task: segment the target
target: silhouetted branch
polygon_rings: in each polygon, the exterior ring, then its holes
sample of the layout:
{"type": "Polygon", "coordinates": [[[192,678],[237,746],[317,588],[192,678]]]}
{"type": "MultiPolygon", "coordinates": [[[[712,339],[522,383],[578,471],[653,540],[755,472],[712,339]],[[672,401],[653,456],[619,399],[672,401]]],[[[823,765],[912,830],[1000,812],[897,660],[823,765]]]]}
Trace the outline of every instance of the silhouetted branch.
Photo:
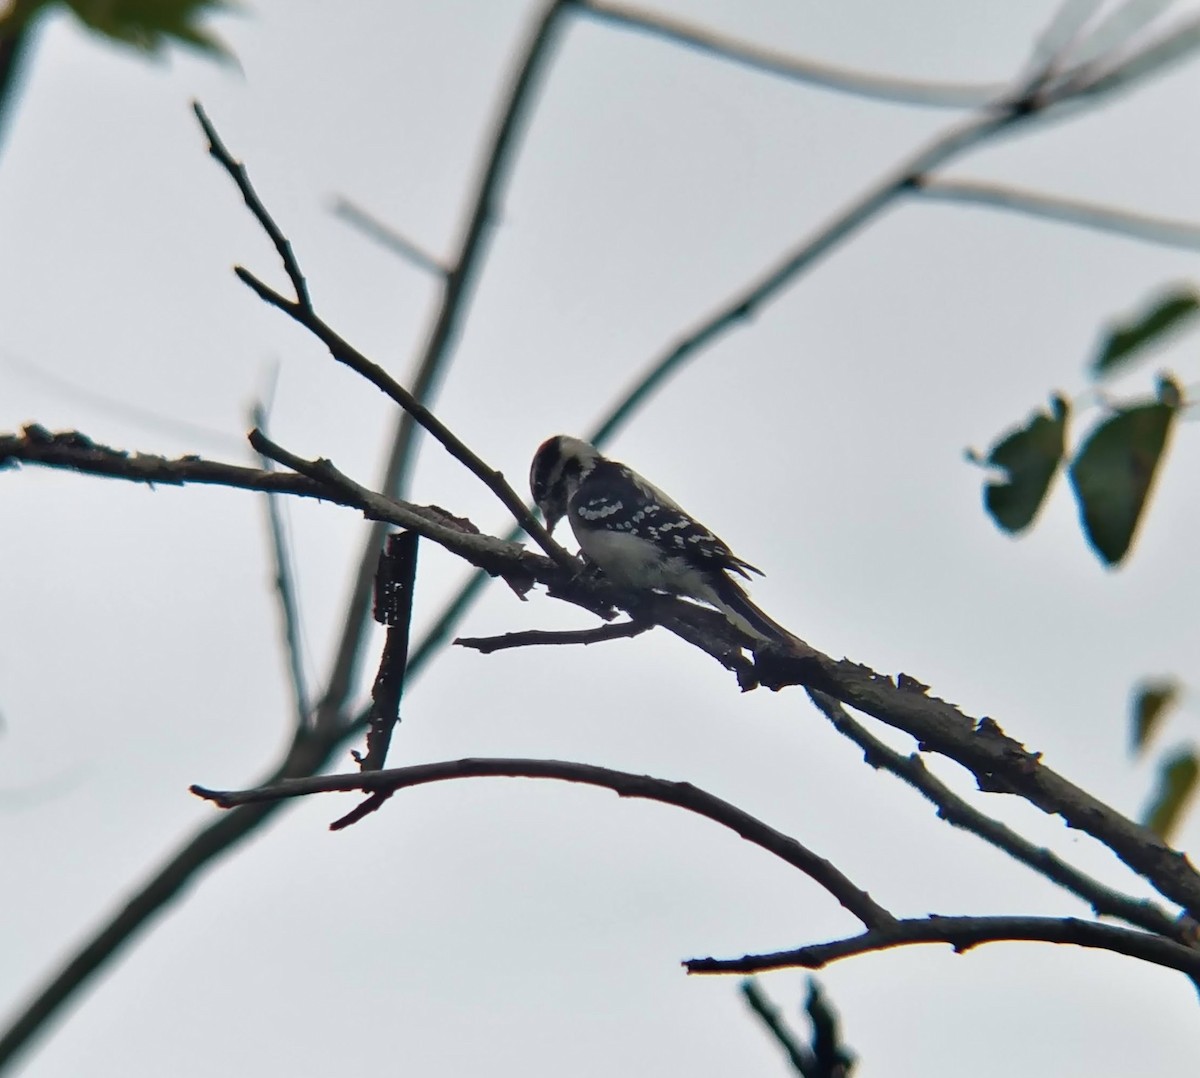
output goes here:
{"type": "Polygon", "coordinates": [[[509,633],[491,637],[459,638],[453,642],[457,645],[487,654],[501,650],[538,645],[554,645],[587,644],[634,637],[653,627],[653,623],[635,620],[603,625],[584,630],[556,631],[533,630],[509,633]]]}
{"type": "Polygon", "coordinates": [[[1184,907],[1194,919],[1200,911],[1200,877],[1183,854],[1174,850],[1147,828],[1132,821],[1042,764],[1039,755],[1007,736],[991,718],[973,719],[953,705],[927,694],[926,687],[907,675],[898,675],[897,682],[850,660],[836,661],[812,649],[808,654],[788,654],[763,648],[756,655],[756,674],[762,686],[775,690],[795,685],[826,694],[913,736],[921,750],[944,754],[971,771],[983,791],[1016,794],[1051,815],[1061,815],[1067,824],[1097,838],[1137,873],[1152,883],[1161,894],[1184,907]]]}
{"type": "Polygon", "coordinates": [[[564,761],[527,759],[460,759],[371,772],[298,778],[267,786],[238,791],[217,791],[194,785],[191,791],[225,809],[317,793],[358,790],[368,793],[390,792],[434,782],[482,777],[516,777],[559,780],[610,789],[622,797],[645,799],[681,808],[716,822],[803,872],[821,886],[866,926],[881,927],[895,925],[895,918],[831,864],[791,837],[774,829],[735,806],[687,782],[674,782],[592,765],[564,761]]]}
{"type": "Polygon", "coordinates": [[[1180,971],[1196,982],[1200,982],[1200,951],[1153,934],[1069,918],[1004,916],[952,917],[933,915],[926,918],[903,919],[890,926],[870,930],[855,937],[770,954],[748,955],[735,959],[697,958],[683,963],[689,973],[753,973],[786,968],[818,969],[834,961],[901,946],[925,943],[948,943],[959,953],[989,942],[1048,942],[1105,950],[1180,971]]]}
{"type": "Polygon", "coordinates": [[[304,310],[312,311],[311,301],[306,282],[295,257],[290,243],[263,205],[251,184],[245,167],[233,157],[224,145],[199,102],[194,100],[192,107],[209,142],[209,153],[225,170],[235,182],[248,208],[273,243],[295,292],[295,303],[304,310]]]}
{"type": "Polygon", "coordinates": [[[333,357],[368,380],[409,413],[449,451],[487,486],[511,512],[521,526],[553,560],[565,567],[575,565],[574,559],[554,541],[527,509],[524,502],[508,484],[502,473],[491,468],[381,367],[366,357],[337,334],[312,311],[283,297],[239,265],[235,270],[238,277],[267,302],[288,314],[324,343],[333,357]]]}
{"type": "MultiPolygon", "coordinates": [[[[826,694],[913,736],[924,751],[940,752],[971,771],[983,790],[1016,794],[1103,842],[1127,865],[1195,917],[1200,908],[1200,878],[1185,856],[1173,850],[1149,829],[1135,823],[1042,764],[1038,755],[1009,737],[991,719],[973,720],[950,704],[927,695],[924,685],[905,675],[892,679],[848,660],[837,661],[813,649],[787,651],[759,646],[752,665],[742,650],[754,646],[719,613],[667,595],[624,596],[619,590],[587,579],[521,547],[471,531],[456,518],[375,494],[350,480],[327,461],[303,461],[256,433],[253,444],[271,457],[301,472],[312,484],[305,493],[331,499],[410,529],[519,586],[522,581],[544,583],[550,594],[595,611],[633,599],[637,617],[653,621],[708,653],[736,674],[743,690],[759,684],[774,690],[796,685],[826,694]]],[[[216,481],[211,463],[192,460],[172,462],[150,457],[155,466],[142,479],[173,473],[173,464],[204,470],[208,482],[216,481]]],[[[222,465],[240,480],[236,485],[260,489],[285,477],[222,465]]],[[[0,464],[18,456],[22,440],[0,435],[0,464]]],[[[65,448],[57,447],[57,466],[76,466],[65,448]]],[[[97,452],[90,442],[79,451],[88,460],[97,452]]],[[[143,458],[115,456],[122,465],[134,465],[143,458]]],[[[48,447],[34,438],[34,459],[48,447]]],[[[113,451],[108,450],[104,460],[111,469],[113,451]]]]}
{"type": "Polygon", "coordinates": [[[1097,915],[1113,917],[1189,945],[1197,941],[1196,923],[1188,918],[1175,918],[1151,902],[1135,899],[1108,887],[1063,861],[1048,849],[1036,846],[1004,824],[984,814],[954,793],[930,772],[918,754],[903,756],[876,738],[854,719],[838,701],[820,692],[809,690],[807,694],[838,731],[863,748],[865,761],[870,765],[890,772],[917,790],[937,807],[939,817],[956,826],[975,834],[1041,875],[1088,902],[1097,915]]]}
{"type": "Polygon", "coordinates": [[[573,559],[549,535],[532,515],[501,473],[491,468],[411,393],[382,368],[348,343],[317,315],[303,287],[303,279],[290,245],[268,214],[254,190],[244,166],[235,161],[220,141],[211,123],[197,103],[195,110],[210,141],[210,152],[235,181],[256,218],[271,237],[297,290],[299,299],[289,300],[242,266],[235,266],[235,274],[264,301],[287,314],[321,341],[334,358],[374,385],[403,409],[487,486],[510,511],[521,526],[553,560],[565,567],[573,564],[573,559]]]}
{"type": "Polygon", "coordinates": [[[386,626],[385,642],[372,692],[365,754],[353,754],[363,771],[383,769],[393,729],[400,720],[400,706],[408,668],[408,650],[415,585],[419,537],[415,532],[405,531],[390,536],[380,559],[375,588],[374,618],[377,623],[386,626]]]}

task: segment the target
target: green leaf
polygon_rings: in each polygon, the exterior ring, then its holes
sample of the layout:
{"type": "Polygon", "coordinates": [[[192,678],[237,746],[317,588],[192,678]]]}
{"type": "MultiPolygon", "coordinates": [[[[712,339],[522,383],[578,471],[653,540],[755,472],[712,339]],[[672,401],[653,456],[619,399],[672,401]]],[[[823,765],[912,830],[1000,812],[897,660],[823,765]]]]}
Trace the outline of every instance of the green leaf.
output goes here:
{"type": "Polygon", "coordinates": [[[226,58],[230,55],[224,45],[200,25],[202,18],[231,7],[225,0],[61,0],[88,27],[112,39],[132,46],[148,54],[157,55],[169,44],[184,44],[215,57],[226,58]]]}
{"type": "Polygon", "coordinates": [[[1175,679],[1156,679],[1144,681],[1135,686],[1131,708],[1132,728],[1132,747],[1135,752],[1144,749],[1167,711],[1177,702],[1181,687],[1175,679]]]}
{"type": "Polygon", "coordinates": [[[1005,471],[1005,478],[988,481],[984,494],[985,508],[1000,529],[1011,534],[1019,533],[1031,523],[1045,498],[1052,480],[1063,458],[1066,422],[1070,406],[1061,396],[1051,398],[1051,411],[1034,412],[1025,426],[1013,429],[994,445],[985,460],[977,462],[1005,471]]]}
{"type": "Polygon", "coordinates": [[[1092,374],[1097,377],[1110,375],[1119,367],[1139,357],[1140,353],[1172,331],[1177,329],[1200,312],[1200,297],[1193,289],[1179,287],[1161,294],[1155,303],[1128,322],[1114,324],[1109,330],[1092,365],[1092,374]]]}
{"type": "Polygon", "coordinates": [[[1143,821],[1146,826],[1167,842],[1180,821],[1189,802],[1196,792],[1197,780],[1200,775],[1200,763],[1192,752],[1184,750],[1163,762],[1159,771],[1157,788],[1143,821]]]}
{"type": "Polygon", "coordinates": [[[1120,409],[1097,426],[1079,450],[1070,469],[1070,477],[1076,496],[1084,530],[1092,546],[1107,565],[1112,566],[1120,562],[1129,550],[1164,451],[1177,409],[1175,404],[1160,401],[1120,409]]]}

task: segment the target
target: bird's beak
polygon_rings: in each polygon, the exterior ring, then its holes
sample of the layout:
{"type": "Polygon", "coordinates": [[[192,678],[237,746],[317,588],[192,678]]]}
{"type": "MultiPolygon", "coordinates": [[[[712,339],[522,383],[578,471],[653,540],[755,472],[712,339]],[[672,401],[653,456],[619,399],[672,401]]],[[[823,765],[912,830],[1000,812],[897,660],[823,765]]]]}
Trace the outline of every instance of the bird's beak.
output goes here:
{"type": "Polygon", "coordinates": [[[555,506],[548,504],[539,505],[545,524],[546,531],[552,535],[557,525],[561,522],[564,513],[555,506]]]}

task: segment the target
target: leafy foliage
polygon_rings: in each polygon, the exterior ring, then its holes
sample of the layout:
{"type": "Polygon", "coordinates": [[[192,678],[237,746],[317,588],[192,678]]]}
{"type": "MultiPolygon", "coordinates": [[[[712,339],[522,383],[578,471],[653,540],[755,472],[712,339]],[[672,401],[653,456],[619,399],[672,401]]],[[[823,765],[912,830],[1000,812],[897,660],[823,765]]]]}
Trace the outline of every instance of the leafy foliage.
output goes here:
{"type": "Polygon", "coordinates": [[[201,22],[206,17],[231,6],[226,0],[24,0],[14,6],[4,21],[18,28],[36,17],[57,7],[65,7],[90,29],[107,37],[152,55],[158,55],[170,44],[184,44],[216,58],[229,58],[228,50],[218,39],[202,27],[201,22]]]}
{"type": "Polygon", "coordinates": [[[1035,412],[1025,426],[1014,429],[993,446],[983,463],[1007,472],[1006,478],[988,481],[984,495],[985,507],[999,528],[1011,534],[1019,533],[1031,523],[1044,500],[1063,457],[1069,404],[1057,394],[1051,400],[1050,411],[1035,412]]]}
{"type": "Polygon", "coordinates": [[[1118,564],[1129,550],[1165,449],[1172,424],[1179,406],[1179,392],[1172,382],[1163,381],[1157,401],[1120,408],[1096,427],[1081,447],[1070,469],[1070,477],[1076,496],[1085,533],[1093,547],[1105,563],[1111,566],[1118,564]]]}
{"type": "Polygon", "coordinates": [[[1142,822],[1167,842],[1180,820],[1196,791],[1197,780],[1200,775],[1200,765],[1193,751],[1183,750],[1162,762],[1159,772],[1157,788],[1142,822]]]}
{"type": "Polygon", "coordinates": [[[1200,313],[1200,298],[1194,289],[1178,287],[1162,293],[1153,305],[1129,322],[1112,326],[1102,343],[1098,354],[1091,365],[1094,376],[1106,376],[1133,360],[1172,331],[1177,329],[1200,313]]]}
{"type": "Polygon", "coordinates": [[[1180,685],[1175,679],[1160,679],[1142,682],[1135,687],[1132,705],[1132,748],[1136,752],[1145,748],[1164,716],[1178,700],[1180,693],[1180,685]]]}

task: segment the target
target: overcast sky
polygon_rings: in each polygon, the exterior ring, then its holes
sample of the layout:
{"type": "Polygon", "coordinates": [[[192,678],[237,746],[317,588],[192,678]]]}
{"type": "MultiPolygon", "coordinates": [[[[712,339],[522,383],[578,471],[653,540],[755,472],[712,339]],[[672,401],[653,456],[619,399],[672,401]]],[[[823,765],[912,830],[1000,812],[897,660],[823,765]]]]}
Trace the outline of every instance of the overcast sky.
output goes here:
{"type": "MultiPolygon", "coordinates": [[[[618,438],[611,451],[667,490],[768,574],[753,589],[763,607],[825,652],[915,676],[974,715],[989,715],[1065,775],[1131,815],[1142,811],[1153,768],[1126,755],[1128,690],[1140,676],[1195,671],[1199,452],[1191,425],[1180,427],[1136,551],[1120,572],[1105,571],[1084,543],[1065,484],[1019,543],[1000,536],[980,509],[980,473],[963,460],[1058,390],[1079,395],[1101,327],[1169,282],[1196,279],[1196,254],[984,209],[909,201],[895,205],[754,317],[696,356],[618,438]]],[[[241,69],[178,52],[148,64],[55,17],[35,44],[0,154],[0,430],[35,421],[127,449],[247,461],[248,406],[276,379],[271,432],[290,449],[373,483],[394,419],[388,402],[235,280],[236,262],[283,286],[275,254],[206,150],[188,103],[198,97],[295,246],[323,317],[398,377],[407,379],[438,290],[427,274],[371,243],[330,211],[345,195],[441,258],[454,251],[472,175],[513,56],[538,8],[530,3],[259,0],[213,23],[241,69]]],[[[701,818],[594,790],[518,780],[472,780],[410,790],[344,834],[326,829],[353,801],[330,796],[297,804],[216,866],[122,956],[24,1061],[27,1078],[189,1078],[214,1074],[785,1075],[788,1066],[742,1007],[735,978],[687,978],[680,960],[786,948],[854,933],[858,926],[814,883],[701,818]]],[[[0,1005],[9,1013],[187,836],[217,816],[186,787],[250,785],[287,743],[290,715],[261,500],[245,492],[141,488],[32,468],[0,474],[0,810],[6,879],[0,924],[0,1005]]],[[[579,16],[558,47],[524,136],[438,414],[489,462],[520,483],[542,438],[584,431],[664,347],[960,113],[870,101],[799,85],[579,16]]],[[[697,783],[802,840],[899,913],[1088,914],[1084,905],[939,819],[910,789],[872,769],[797,693],[742,695],[715,663],[663,632],[596,647],[483,655],[448,649],[410,687],[390,763],[505,754],[578,760],[697,783]]],[[[928,946],[852,960],[820,972],[867,1077],[1184,1073],[1199,1062],[1195,991],[1180,975],[1094,951],[1008,943],[961,955],[928,946]]],[[[997,82],[1021,72],[1053,2],[680,0],[659,9],[799,56],[916,79],[997,82]]],[[[1199,64],[1193,62],[1104,105],[963,156],[950,172],[1200,222],[1199,64]]],[[[349,510],[289,504],[310,681],[323,678],[364,526],[349,510]]],[[[975,794],[975,802],[1118,888],[1148,894],[1104,849],[1021,803],[975,794]]],[[[425,446],[413,494],[498,531],[509,525],[496,499],[434,444],[425,446]]],[[[470,614],[464,633],[589,624],[584,613],[495,586],[470,614]]],[[[465,574],[457,561],[426,544],[417,589],[417,626],[428,623],[465,574]]],[[[1145,394],[1163,365],[1196,384],[1195,336],[1117,384],[1117,394],[1145,394]]],[[[797,1017],[804,974],[765,977],[766,990],[797,1017]]],[[[1185,709],[1166,726],[1160,749],[1197,738],[1196,713],[1185,709]]],[[[931,766],[964,792],[970,776],[937,759],[931,766]]]]}

